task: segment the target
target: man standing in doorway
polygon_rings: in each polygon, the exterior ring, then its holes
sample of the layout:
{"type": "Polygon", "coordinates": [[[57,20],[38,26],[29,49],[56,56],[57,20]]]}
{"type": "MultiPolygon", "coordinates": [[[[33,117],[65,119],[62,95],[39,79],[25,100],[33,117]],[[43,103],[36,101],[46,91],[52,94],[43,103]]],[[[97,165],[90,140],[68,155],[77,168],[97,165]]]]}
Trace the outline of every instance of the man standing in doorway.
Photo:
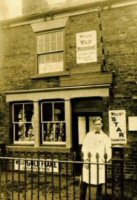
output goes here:
{"type": "Polygon", "coordinates": [[[97,154],[98,156],[98,168],[96,164],[84,164],[83,167],[83,171],[81,184],[80,193],[80,200],[86,200],[86,194],[88,185],[92,185],[96,186],[96,198],[97,200],[101,200],[102,198],[102,187],[105,182],[105,165],[100,165],[103,164],[105,161],[104,155],[107,154],[107,160],[110,160],[111,158],[111,141],[109,137],[102,131],[102,126],[103,126],[101,117],[95,117],[93,120],[94,130],[87,133],[83,143],[82,148],[84,162],[88,162],[89,160],[89,153],[90,155],[90,162],[93,163],[97,163],[97,154]]]}

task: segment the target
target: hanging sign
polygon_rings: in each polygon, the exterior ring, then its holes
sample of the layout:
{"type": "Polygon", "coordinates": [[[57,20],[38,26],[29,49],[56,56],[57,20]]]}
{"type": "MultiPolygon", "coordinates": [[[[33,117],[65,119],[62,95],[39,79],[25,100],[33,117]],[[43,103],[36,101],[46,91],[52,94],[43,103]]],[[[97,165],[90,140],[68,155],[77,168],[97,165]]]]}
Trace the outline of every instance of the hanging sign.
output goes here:
{"type": "Polygon", "coordinates": [[[123,144],[127,143],[126,126],[126,114],[125,110],[110,110],[109,113],[109,131],[112,144],[123,144]]]}
{"type": "Polygon", "coordinates": [[[97,62],[97,34],[95,30],[93,31],[84,32],[78,33],[76,35],[76,52],[77,64],[84,63],[97,62]]]}

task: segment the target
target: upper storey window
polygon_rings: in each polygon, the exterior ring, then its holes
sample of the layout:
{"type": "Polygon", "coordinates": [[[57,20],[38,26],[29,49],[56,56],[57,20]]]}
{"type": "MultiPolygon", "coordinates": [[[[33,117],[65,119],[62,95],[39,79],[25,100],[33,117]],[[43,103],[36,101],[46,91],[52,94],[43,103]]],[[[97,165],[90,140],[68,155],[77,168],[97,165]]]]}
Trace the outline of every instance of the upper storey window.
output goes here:
{"type": "Polygon", "coordinates": [[[58,30],[50,32],[42,33],[37,36],[37,45],[38,63],[38,73],[40,74],[45,73],[58,72],[63,71],[63,30],[61,29],[59,30],[58,30]]]}

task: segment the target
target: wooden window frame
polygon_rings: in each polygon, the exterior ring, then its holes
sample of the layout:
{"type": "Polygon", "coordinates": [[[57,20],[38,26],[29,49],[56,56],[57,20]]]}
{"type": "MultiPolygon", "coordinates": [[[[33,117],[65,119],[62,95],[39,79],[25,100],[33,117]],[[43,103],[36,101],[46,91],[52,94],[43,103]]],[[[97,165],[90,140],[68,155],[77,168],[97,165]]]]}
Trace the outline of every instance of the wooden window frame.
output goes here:
{"type": "Polygon", "coordinates": [[[35,141],[35,137],[33,128],[34,128],[33,118],[34,112],[34,106],[32,102],[19,102],[17,103],[13,103],[12,106],[12,122],[13,138],[13,144],[34,145],[35,141]],[[32,113],[31,119],[30,121],[26,121],[25,118],[25,105],[30,105],[28,104],[32,105],[33,110],[32,111],[33,115],[32,113]],[[14,112],[16,112],[15,107],[17,105],[21,105],[22,109],[22,113],[18,113],[17,116],[18,114],[18,120],[14,119],[17,117],[15,117],[16,113],[14,112]],[[16,131],[16,129],[18,131],[18,135],[16,131]],[[18,140],[16,139],[17,137],[19,138],[18,140]]]}
{"type": "Polygon", "coordinates": [[[37,35],[37,73],[40,74],[49,73],[62,72],[64,69],[64,33],[63,29],[56,29],[58,30],[54,30],[40,33],[37,35]],[[51,49],[53,48],[52,46],[53,42],[52,35],[54,35],[55,43],[54,41],[55,49],[51,49]],[[49,36],[49,45],[48,43],[49,49],[46,45],[46,37],[48,38],[49,36]],[[60,35],[61,39],[61,46],[60,48],[60,43],[57,37],[59,37],[58,34],[62,34],[60,35]],[[56,60],[56,62],[52,62],[52,60],[56,60]],[[42,61],[42,63],[40,63],[40,58],[42,61]]]}
{"type": "MultiPolygon", "coordinates": [[[[62,101],[58,101],[54,100],[56,101],[45,101],[41,102],[41,132],[42,140],[42,144],[47,145],[65,145],[66,143],[66,129],[65,112],[65,101],[61,100],[62,101]],[[64,109],[64,120],[55,120],[53,112],[54,114],[55,112],[55,104],[58,103],[63,103],[64,109]],[[43,105],[45,104],[51,104],[52,106],[52,119],[47,121],[45,120],[43,120],[43,105]],[[46,139],[44,139],[44,134],[46,135],[48,134],[47,131],[48,133],[47,129],[45,132],[44,127],[48,126],[48,123],[53,131],[54,136],[53,140],[49,141],[51,140],[46,141],[46,139]],[[64,133],[62,133],[64,135],[64,139],[63,140],[61,139],[59,140],[60,135],[61,135],[61,131],[57,134],[59,134],[58,137],[57,141],[56,139],[55,133],[56,135],[55,130],[57,125],[59,125],[60,128],[62,123],[63,130],[62,128],[63,131],[64,129],[64,133]]],[[[51,135],[51,131],[49,134],[50,135],[51,135]]]]}

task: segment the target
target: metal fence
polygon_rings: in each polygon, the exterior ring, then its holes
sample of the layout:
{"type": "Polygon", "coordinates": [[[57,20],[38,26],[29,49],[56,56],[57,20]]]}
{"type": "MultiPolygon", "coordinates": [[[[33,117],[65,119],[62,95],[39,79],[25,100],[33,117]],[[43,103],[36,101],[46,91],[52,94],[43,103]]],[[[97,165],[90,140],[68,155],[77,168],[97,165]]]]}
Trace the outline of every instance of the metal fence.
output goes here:
{"type": "MultiPolygon", "coordinates": [[[[99,166],[104,164],[105,170],[105,176],[106,182],[103,187],[103,199],[109,200],[110,199],[121,199],[121,187],[119,187],[120,192],[116,190],[117,195],[115,195],[115,189],[117,185],[114,177],[118,175],[118,173],[112,166],[113,162],[107,163],[98,163],[98,157],[96,163],[89,162],[83,163],[83,161],[76,161],[75,153],[67,154],[62,154],[38,153],[37,154],[31,153],[30,154],[25,152],[26,153],[20,153],[14,154],[9,153],[3,157],[0,157],[0,200],[78,200],[80,195],[80,185],[83,178],[81,174],[82,174],[82,168],[83,164],[94,165],[97,167],[97,176],[99,180],[99,166]],[[116,175],[113,172],[117,173],[116,175]]],[[[88,188],[87,195],[87,200],[96,199],[95,195],[96,191],[96,187],[92,186],[88,188]]]]}

